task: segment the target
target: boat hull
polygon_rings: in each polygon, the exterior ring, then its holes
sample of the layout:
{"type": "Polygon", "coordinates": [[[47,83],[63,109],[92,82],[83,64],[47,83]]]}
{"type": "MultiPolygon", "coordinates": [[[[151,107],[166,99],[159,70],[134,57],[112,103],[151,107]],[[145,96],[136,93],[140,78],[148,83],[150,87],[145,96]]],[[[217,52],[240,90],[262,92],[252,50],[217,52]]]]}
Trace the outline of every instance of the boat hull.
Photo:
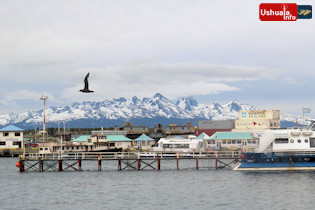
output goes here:
{"type": "Polygon", "coordinates": [[[234,167],[233,170],[238,171],[308,171],[315,170],[315,163],[309,164],[293,164],[295,165],[288,164],[282,163],[284,164],[268,164],[260,163],[262,164],[256,163],[258,164],[252,163],[240,163],[240,164],[234,167]]]}
{"type": "Polygon", "coordinates": [[[242,161],[235,166],[232,170],[239,171],[294,171],[301,170],[305,171],[315,170],[315,156],[311,155],[291,154],[277,155],[274,153],[268,155],[261,153],[247,153],[242,161]]]}

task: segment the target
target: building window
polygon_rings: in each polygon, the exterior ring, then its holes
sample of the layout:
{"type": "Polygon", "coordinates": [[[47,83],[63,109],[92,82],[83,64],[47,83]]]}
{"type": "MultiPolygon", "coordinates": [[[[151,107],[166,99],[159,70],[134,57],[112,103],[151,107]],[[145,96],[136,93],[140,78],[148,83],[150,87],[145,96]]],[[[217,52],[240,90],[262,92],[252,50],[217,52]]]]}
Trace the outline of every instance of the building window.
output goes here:
{"type": "Polygon", "coordinates": [[[15,136],[21,136],[19,132],[17,132],[16,131],[15,136]]]}
{"type": "Polygon", "coordinates": [[[0,141],[0,145],[6,145],[6,142],[4,141],[0,141]]]}
{"type": "Polygon", "coordinates": [[[5,131],[4,136],[9,136],[9,134],[10,133],[6,132],[5,131]]]}
{"type": "Polygon", "coordinates": [[[20,145],[22,143],[18,141],[14,141],[13,144],[14,145],[20,145]]]}

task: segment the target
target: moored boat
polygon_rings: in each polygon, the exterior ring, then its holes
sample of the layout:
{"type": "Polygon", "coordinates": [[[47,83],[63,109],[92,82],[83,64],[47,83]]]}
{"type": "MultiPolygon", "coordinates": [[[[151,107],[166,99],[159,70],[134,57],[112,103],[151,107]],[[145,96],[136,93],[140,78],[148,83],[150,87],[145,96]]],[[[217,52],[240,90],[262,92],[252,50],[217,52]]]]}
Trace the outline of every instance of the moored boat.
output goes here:
{"type": "Polygon", "coordinates": [[[295,128],[291,128],[284,130],[276,129],[278,130],[270,130],[264,131],[259,140],[259,144],[253,152],[244,153],[243,157],[239,164],[236,165],[233,170],[244,171],[276,170],[315,170],[315,120],[311,120],[311,123],[309,127],[295,128]]]}

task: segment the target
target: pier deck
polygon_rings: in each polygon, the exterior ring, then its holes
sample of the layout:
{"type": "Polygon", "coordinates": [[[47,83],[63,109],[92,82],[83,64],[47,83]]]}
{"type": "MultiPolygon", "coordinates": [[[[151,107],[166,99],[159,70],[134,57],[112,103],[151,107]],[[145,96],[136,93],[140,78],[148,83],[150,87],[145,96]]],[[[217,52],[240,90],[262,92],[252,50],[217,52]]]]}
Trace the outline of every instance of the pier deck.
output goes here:
{"type": "Polygon", "coordinates": [[[82,171],[82,161],[97,161],[97,170],[102,171],[102,162],[107,161],[117,161],[118,166],[118,170],[123,170],[127,169],[136,170],[142,170],[146,169],[157,170],[161,170],[161,160],[172,160],[176,161],[176,169],[179,170],[179,161],[182,159],[186,159],[195,160],[196,162],[195,168],[199,170],[199,161],[204,160],[211,160],[215,161],[215,166],[209,167],[202,167],[204,168],[213,169],[232,168],[233,165],[237,163],[241,153],[240,151],[214,151],[216,152],[200,153],[188,153],[178,152],[174,153],[154,152],[86,152],[64,153],[52,153],[46,154],[32,153],[21,155],[17,166],[20,170],[20,172],[29,171],[36,171],[40,172],[47,171],[59,171],[59,172],[67,170],[82,171]]]}

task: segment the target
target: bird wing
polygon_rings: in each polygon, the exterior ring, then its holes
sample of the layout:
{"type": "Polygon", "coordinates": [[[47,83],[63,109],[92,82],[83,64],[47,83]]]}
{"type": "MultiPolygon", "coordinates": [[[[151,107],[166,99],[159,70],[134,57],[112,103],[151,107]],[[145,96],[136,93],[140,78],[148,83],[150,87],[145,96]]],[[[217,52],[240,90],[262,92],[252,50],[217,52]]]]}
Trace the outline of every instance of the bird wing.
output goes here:
{"type": "Polygon", "coordinates": [[[84,89],[87,90],[89,89],[88,85],[89,87],[88,81],[89,73],[88,73],[85,78],[84,81],[85,85],[84,89]]]}

